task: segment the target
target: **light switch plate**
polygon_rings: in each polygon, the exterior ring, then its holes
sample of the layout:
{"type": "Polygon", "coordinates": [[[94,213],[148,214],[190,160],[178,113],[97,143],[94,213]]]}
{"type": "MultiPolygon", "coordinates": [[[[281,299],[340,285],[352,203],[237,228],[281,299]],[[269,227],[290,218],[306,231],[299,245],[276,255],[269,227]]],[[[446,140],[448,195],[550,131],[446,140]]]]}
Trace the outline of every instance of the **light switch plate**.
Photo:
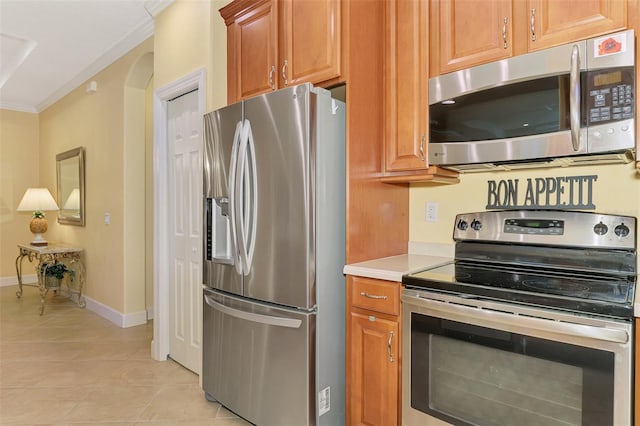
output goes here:
{"type": "Polygon", "coordinates": [[[425,220],[428,222],[437,222],[438,216],[438,204],[434,202],[427,202],[426,205],[426,215],[425,220]]]}

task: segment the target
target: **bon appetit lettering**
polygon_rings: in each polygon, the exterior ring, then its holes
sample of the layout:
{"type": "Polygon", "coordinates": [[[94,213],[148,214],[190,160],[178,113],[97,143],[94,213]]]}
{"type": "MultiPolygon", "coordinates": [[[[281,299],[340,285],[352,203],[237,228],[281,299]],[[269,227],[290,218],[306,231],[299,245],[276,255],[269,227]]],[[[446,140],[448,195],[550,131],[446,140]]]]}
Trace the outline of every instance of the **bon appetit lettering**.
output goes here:
{"type": "Polygon", "coordinates": [[[596,174],[586,176],[547,177],[537,178],[529,178],[521,183],[519,179],[494,180],[488,181],[488,199],[486,209],[569,209],[596,210],[592,197],[594,182],[598,180],[596,174]]]}

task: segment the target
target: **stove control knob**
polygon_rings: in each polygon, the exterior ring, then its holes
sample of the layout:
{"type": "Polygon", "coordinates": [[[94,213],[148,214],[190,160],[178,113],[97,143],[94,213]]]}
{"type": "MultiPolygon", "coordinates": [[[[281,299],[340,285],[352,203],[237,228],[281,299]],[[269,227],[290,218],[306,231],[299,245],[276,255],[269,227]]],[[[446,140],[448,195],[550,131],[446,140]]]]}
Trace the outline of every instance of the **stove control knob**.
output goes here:
{"type": "Polygon", "coordinates": [[[603,222],[599,222],[601,223],[596,224],[593,229],[596,234],[599,235],[605,235],[608,231],[608,227],[603,222]]]}
{"type": "Polygon", "coordinates": [[[467,230],[468,226],[468,223],[463,219],[462,219],[458,222],[457,227],[458,229],[463,231],[467,230]]]}
{"type": "Polygon", "coordinates": [[[619,224],[621,225],[616,226],[614,230],[615,234],[619,237],[626,237],[629,233],[629,228],[623,223],[619,224]]]}
{"type": "Polygon", "coordinates": [[[482,228],[482,222],[476,219],[474,219],[471,223],[471,228],[477,231],[481,230],[482,228]]]}

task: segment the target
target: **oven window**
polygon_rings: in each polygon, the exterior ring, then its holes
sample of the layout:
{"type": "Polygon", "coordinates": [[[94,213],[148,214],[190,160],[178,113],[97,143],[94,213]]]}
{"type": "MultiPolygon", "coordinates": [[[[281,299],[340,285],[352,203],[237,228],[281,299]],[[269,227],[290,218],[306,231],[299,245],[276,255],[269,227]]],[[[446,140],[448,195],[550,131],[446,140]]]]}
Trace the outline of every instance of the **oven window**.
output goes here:
{"type": "Polygon", "coordinates": [[[569,74],[511,84],[461,96],[455,99],[455,103],[447,102],[430,105],[430,142],[464,142],[510,138],[555,132],[570,129],[569,102],[569,74]]]}
{"type": "Polygon", "coordinates": [[[475,326],[412,313],[411,328],[411,404],[413,408],[456,425],[611,425],[613,420],[614,353],[475,326]]]}

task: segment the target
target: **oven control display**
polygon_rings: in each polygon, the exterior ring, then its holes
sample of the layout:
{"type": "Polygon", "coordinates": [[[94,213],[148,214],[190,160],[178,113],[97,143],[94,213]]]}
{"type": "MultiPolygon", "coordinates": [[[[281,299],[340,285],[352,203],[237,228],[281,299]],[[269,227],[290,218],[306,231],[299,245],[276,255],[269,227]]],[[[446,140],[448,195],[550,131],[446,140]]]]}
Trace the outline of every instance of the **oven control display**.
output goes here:
{"type": "Polygon", "coordinates": [[[564,231],[564,220],[532,219],[512,218],[514,219],[505,219],[504,228],[504,233],[526,234],[549,235],[563,235],[564,231]]]}

